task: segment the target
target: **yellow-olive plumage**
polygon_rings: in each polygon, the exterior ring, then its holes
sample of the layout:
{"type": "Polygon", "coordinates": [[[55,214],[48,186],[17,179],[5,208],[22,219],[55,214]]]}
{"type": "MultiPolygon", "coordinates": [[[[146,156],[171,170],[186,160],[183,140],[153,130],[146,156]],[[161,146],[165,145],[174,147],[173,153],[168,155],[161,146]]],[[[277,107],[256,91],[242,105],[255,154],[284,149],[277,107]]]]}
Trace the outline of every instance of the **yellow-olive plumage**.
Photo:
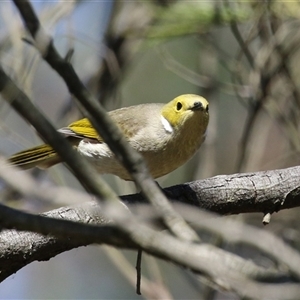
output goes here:
{"type": "MultiPolygon", "coordinates": [[[[169,173],[185,163],[198,149],[204,140],[209,118],[207,100],[197,95],[187,94],[178,97],[166,104],[143,104],[119,109],[109,112],[109,114],[119,127],[132,147],[144,156],[150,172],[155,179],[169,173]]],[[[100,173],[108,173],[116,175],[125,180],[131,180],[131,177],[115,158],[107,145],[97,133],[90,123],[88,119],[84,118],[75,122],[64,128],[57,130],[61,133],[66,136],[78,151],[95,165],[100,173]]],[[[9,158],[10,162],[25,169],[31,168],[37,166],[44,169],[62,161],[49,145],[41,145],[18,153],[9,158]]]]}

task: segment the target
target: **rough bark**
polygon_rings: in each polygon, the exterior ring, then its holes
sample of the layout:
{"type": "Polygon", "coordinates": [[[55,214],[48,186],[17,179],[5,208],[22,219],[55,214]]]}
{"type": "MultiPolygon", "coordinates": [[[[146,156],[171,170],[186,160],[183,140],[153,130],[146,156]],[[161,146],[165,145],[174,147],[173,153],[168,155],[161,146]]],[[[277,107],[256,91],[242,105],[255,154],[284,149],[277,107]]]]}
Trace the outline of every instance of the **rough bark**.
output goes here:
{"type": "MultiPolygon", "coordinates": [[[[163,190],[170,200],[181,202],[222,214],[233,214],[249,212],[273,212],[299,206],[299,196],[300,166],[286,169],[253,173],[226,175],[219,176],[167,188],[163,190]]],[[[76,223],[70,225],[71,229],[64,236],[63,231],[52,231],[46,227],[36,227],[39,233],[21,232],[14,230],[3,230],[0,235],[0,254],[1,276],[2,280],[34,260],[47,260],[59,253],[95,242],[99,243],[106,243],[123,247],[137,248],[135,243],[125,238],[120,231],[111,226],[106,219],[101,217],[101,209],[93,201],[74,207],[65,207],[46,213],[46,216],[88,224],[103,225],[93,228],[94,235],[89,235],[81,228],[76,229],[76,223]],[[48,236],[52,233],[59,237],[48,236]]],[[[6,220],[4,216],[8,216],[8,212],[2,211],[2,226],[8,228],[14,227],[20,230],[33,230],[32,227],[24,228],[22,224],[16,224],[16,219],[11,217],[6,220]]],[[[140,194],[122,196],[123,201],[128,204],[133,204],[146,202],[140,194]]]]}

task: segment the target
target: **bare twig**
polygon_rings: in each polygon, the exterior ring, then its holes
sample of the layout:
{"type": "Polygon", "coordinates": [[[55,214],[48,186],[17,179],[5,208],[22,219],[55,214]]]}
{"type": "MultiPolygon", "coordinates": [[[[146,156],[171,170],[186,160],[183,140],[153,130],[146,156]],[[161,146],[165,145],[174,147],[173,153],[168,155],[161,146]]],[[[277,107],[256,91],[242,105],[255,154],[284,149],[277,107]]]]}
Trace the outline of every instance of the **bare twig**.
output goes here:
{"type": "Polygon", "coordinates": [[[136,284],[136,293],[139,295],[141,295],[141,271],[142,255],[142,250],[140,249],[138,249],[136,264],[137,279],[136,284]]]}
{"type": "MultiPolygon", "coordinates": [[[[114,248],[115,247],[102,246],[106,254],[115,266],[129,283],[133,286],[136,284],[136,272],[132,265],[119,250],[114,248]]],[[[142,276],[141,294],[142,294],[144,298],[149,299],[173,299],[172,295],[165,285],[161,282],[157,282],[156,280],[150,280],[145,277],[147,276],[142,276]]],[[[151,256],[147,256],[149,257],[154,258],[151,256]]]]}

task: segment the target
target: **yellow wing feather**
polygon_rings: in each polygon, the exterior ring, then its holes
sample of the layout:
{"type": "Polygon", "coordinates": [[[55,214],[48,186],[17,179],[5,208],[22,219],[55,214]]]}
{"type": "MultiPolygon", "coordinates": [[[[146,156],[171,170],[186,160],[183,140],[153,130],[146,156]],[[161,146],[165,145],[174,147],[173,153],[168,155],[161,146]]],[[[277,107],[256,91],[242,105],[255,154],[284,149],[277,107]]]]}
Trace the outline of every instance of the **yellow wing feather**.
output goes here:
{"type": "Polygon", "coordinates": [[[42,167],[48,167],[54,164],[59,162],[60,160],[57,155],[53,148],[48,145],[44,144],[30,149],[19,152],[9,158],[9,162],[13,164],[21,167],[24,169],[28,169],[38,165],[42,167]],[[43,162],[47,162],[44,165],[43,162]]]}
{"type": "Polygon", "coordinates": [[[87,118],[83,118],[70,124],[68,127],[70,129],[79,136],[85,137],[87,138],[96,139],[99,141],[103,141],[103,140],[92,126],[90,122],[87,118]]]}

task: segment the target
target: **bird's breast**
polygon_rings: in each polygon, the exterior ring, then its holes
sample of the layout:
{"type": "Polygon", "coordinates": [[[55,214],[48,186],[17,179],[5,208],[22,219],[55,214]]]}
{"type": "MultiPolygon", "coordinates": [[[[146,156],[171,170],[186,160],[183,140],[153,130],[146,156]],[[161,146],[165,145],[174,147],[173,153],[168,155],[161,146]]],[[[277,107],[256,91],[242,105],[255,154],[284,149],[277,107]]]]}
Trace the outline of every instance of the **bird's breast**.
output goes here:
{"type": "MultiPolygon", "coordinates": [[[[175,130],[174,131],[168,130],[161,126],[154,125],[150,131],[148,126],[147,130],[141,130],[128,140],[129,144],[144,157],[145,160],[151,174],[155,179],[169,173],[176,169],[182,165],[193,156],[200,146],[204,139],[204,133],[200,130],[184,130],[179,132],[175,130]]],[[[88,159],[97,169],[101,173],[108,173],[116,175],[126,180],[132,180],[130,176],[123,166],[118,162],[106,143],[102,142],[90,141],[87,138],[80,141],[78,147],[78,151],[88,159]]]]}

